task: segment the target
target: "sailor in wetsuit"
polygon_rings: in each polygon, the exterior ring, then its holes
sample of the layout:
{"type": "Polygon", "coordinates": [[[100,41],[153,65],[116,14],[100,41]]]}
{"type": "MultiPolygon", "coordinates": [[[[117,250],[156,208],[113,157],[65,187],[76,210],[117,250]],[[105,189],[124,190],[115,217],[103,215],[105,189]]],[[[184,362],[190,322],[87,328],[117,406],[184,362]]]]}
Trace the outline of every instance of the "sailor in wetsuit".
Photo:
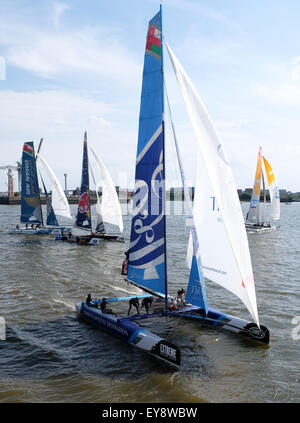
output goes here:
{"type": "Polygon", "coordinates": [[[148,314],[149,310],[149,309],[151,306],[153,301],[153,297],[145,297],[142,301],[141,308],[141,310],[144,306],[147,314],[148,314]]]}
{"type": "Polygon", "coordinates": [[[129,254],[129,250],[124,253],[126,257],[125,258],[122,265],[122,269],[121,274],[124,275],[128,275],[128,270],[129,254]]]}
{"type": "Polygon", "coordinates": [[[185,305],[185,300],[184,298],[185,294],[185,290],[183,289],[179,290],[178,289],[177,296],[177,305],[185,305]]]}
{"type": "Polygon", "coordinates": [[[137,297],[133,298],[132,297],[129,301],[129,305],[128,316],[133,305],[136,308],[137,312],[138,315],[139,313],[139,301],[137,297]]]}
{"type": "Polygon", "coordinates": [[[107,298],[103,298],[100,305],[100,310],[101,308],[102,313],[112,313],[112,309],[108,309],[107,307],[108,303],[106,299],[107,298]]]}
{"type": "Polygon", "coordinates": [[[93,303],[92,301],[91,294],[88,294],[86,301],[86,302],[88,306],[98,308],[97,303],[93,303]]]}

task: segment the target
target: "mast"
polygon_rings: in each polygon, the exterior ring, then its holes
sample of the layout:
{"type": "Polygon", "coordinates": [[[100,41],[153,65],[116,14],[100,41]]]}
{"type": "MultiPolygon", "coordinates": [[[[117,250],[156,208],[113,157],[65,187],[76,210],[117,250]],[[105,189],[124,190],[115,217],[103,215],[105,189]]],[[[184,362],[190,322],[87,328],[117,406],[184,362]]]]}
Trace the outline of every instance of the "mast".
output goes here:
{"type": "MultiPolygon", "coordinates": [[[[161,31],[161,61],[162,83],[162,124],[163,146],[163,173],[162,177],[163,181],[163,197],[162,201],[163,205],[163,212],[165,216],[164,221],[164,231],[167,235],[166,222],[166,179],[165,154],[166,150],[165,145],[165,127],[164,104],[164,73],[163,50],[163,33],[162,10],[162,4],[160,4],[160,9],[161,31]]],[[[165,237],[164,249],[165,253],[165,309],[167,312],[168,306],[168,288],[167,265],[167,238],[165,237]]]]}
{"type": "Polygon", "coordinates": [[[163,110],[163,89],[161,31],[161,10],[149,21],[144,59],[144,66],[139,119],[139,125],[135,172],[135,187],[133,199],[133,207],[131,229],[128,274],[128,280],[143,289],[145,288],[164,297],[167,303],[166,257],[165,186],[165,158],[163,110]]]}

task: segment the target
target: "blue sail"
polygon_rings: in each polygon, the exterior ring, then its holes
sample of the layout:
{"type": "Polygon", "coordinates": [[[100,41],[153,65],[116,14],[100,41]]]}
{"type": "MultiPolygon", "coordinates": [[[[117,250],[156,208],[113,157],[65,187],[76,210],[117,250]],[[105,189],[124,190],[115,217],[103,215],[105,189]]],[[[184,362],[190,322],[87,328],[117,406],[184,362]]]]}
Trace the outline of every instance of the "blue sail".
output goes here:
{"type": "Polygon", "coordinates": [[[78,227],[85,229],[91,229],[91,212],[90,203],[89,180],[89,170],[88,161],[87,138],[87,133],[85,132],[84,136],[83,151],[82,174],[81,183],[80,196],[78,204],[78,210],[75,225],[78,227]]]}
{"type": "Polygon", "coordinates": [[[58,226],[58,222],[54,211],[52,205],[52,203],[45,186],[43,179],[40,174],[40,177],[43,185],[44,191],[46,198],[47,212],[47,216],[46,225],[51,226],[58,226]]]}
{"type": "Polygon", "coordinates": [[[202,270],[202,266],[200,257],[197,258],[195,254],[194,254],[192,259],[192,263],[190,271],[190,276],[187,290],[186,295],[186,301],[191,304],[198,306],[204,309],[207,315],[208,309],[206,294],[206,290],[204,280],[204,276],[202,270]]]}
{"type": "Polygon", "coordinates": [[[149,23],[147,36],[140,109],[139,126],[134,194],[129,256],[128,279],[142,287],[147,288],[152,291],[167,294],[166,265],[165,175],[164,129],[163,114],[164,110],[163,83],[162,28],[160,10],[149,23]]]}
{"type": "Polygon", "coordinates": [[[41,206],[40,199],[40,194],[39,190],[35,155],[34,146],[33,142],[25,142],[23,147],[22,160],[22,171],[21,200],[21,216],[20,221],[23,223],[43,223],[41,206]]]}

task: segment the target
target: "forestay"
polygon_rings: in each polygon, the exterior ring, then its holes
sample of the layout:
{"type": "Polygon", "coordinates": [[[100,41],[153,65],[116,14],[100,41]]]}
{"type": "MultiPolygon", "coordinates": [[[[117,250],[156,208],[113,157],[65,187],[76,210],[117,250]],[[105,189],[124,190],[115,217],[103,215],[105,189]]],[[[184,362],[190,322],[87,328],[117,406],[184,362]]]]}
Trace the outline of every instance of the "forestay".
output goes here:
{"type": "Polygon", "coordinates": [[[177,79],[192,125],[205,168],[212,188],[209,197],[214,197],[216,209],[212,210],[209,206],[208,197],[206,203],[200,223],[196,226],[198,237],[201,242],[199,246],[205,275],[230,291],[241,299],[259,326],[254,282],[248,242],[242,213],[236,187],[233,178],[232,171],[221,145],[215,128],[196,90],[169,46],[166,44],[177,79]],[[216,239],[212,235],[212,230],[216,233],[216,239]],[[228,257],[228,263],[224,258],[228,257]]]}

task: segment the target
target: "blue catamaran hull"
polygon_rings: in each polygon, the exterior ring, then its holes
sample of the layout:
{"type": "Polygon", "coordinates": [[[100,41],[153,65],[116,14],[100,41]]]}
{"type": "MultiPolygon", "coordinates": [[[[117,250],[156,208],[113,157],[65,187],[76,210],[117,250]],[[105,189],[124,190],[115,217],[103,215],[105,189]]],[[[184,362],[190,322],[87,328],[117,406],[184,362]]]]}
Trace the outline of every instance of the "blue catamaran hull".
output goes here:
{"type": "Polygon", "coordinates": [[[119,317],[113,314],[103,312],[97,308],[89,306],[84,302],[75,304],[76,312],[94,325],[102,330],[119,338],[131,345],[140,349],[148,353],[154,357],[176,367],[180,366],[180,351],[177,346],[152,333],[151,332],[140,327],[132,321],[136,316],[128,317],[119,317]]]}
{"type": "Polygon", "coordinates": [[[46,228],[48,227],[42,228],[38,228],[36,229],[23,227],[21,228],[14,228],[13,230],[9,231],[9,234],[26,235],[55,235],[59,236],[59,234],[61,234],[65,231],[71,230],[71,228],[69,227],[58,227],[46,228]]]}
{"type": "Polygon", "coordinates": [[[189,307],[185,307],[178,311],[173,311],[166,314],[174,316],[186,318],[205,326],[225,330],[236,333],[244,337],[267,344],[269,344],[269,330],[264,326],[260,325],[259,329],[257,325],[258,324],[239,318],[220,312],[208,307],[207,315],[206,316],[203,309],[192,306],[189,307]]]}

